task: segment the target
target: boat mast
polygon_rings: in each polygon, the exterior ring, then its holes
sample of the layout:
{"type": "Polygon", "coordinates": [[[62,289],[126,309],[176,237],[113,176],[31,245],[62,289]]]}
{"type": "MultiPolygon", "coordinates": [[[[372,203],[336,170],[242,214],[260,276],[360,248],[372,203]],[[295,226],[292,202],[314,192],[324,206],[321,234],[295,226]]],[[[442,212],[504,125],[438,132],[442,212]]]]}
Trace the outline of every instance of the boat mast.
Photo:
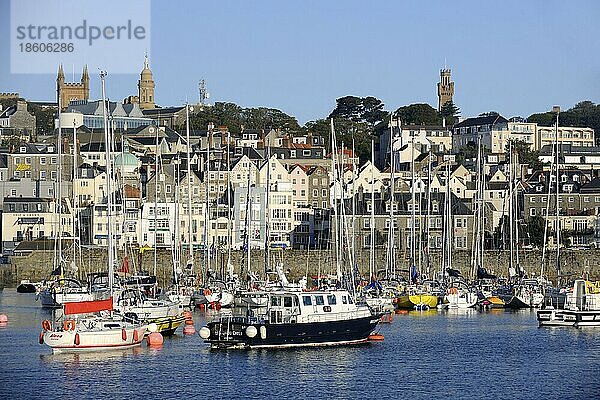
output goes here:
{"type": "Polygon", "coordinates": [[[207,273],[210,266],[209,241],[210,230],[211,226],[210,215],[210,150],[212,131],[209,129],[207,132],[206,164],[205,175],[205,181],[206,185],[205,190],[206,199],[205,208],[205,225],[204,246],[203,269],[203,276],[207,276],[207,273]]]}
{"type": "Polygon", "coordinates": [[[560,281],[561,274],[560,255],[560,175],[559,141],[559,135],[558,131],[559,121],[560,107],[556,106],[552,108],[556,115],[555,135],[556,147],[555,157],[556,171],[556,222],[555,226],[556,236],[556,259],[557,281],[557,286],[560,281]]]}
{"type": "Polygon", "coordinates": [[[109,131],[105,90],[105,82],[106,72],[102,71],[100,73],[102,94],[103,116],[105,140],[106,176],[107,174],[107,217],[108,221],[107,225],[108,233],[107,237],[108,247],[108,281],[110,297],[113,297],[114,273],[114,264],[115,260],[113,236],[113,220],[112,209],[113,205],[112,198],[112,176],[111,153],[111,149],[110,145],[111,141],[111,137],[109,131]]]}
{"type": "Polygon", "coordinates": [[[509,182],[509,213],[508,211],[509,219],[509,246],[510,250],[509,271],[509,278],[511,278],[515,270],[514,253],[514,241],[513,237],[514,231],[514,224],[513,217],[514,213],[513,208],[514,208],[513,201],[513,177],[512,150],[512,141],[509,141],[509,164],[508,168],[509,182]]]}
{"type": "Polygon", "coordinates": [[[410,252],[411,274],[414,267],[416,270],[415,259],[415,251],[416,253],[415,244],[416,226],[415,203],[415,178],[414,171],[415,167],[414,162],[414,135],[411,139],[411,204],[412,202],[411,211],[411,241],[410,239],[411,247],[410,252]]]}
{"type": "MultiPolygon", "coordinates": [[[[550,212],[552,180],[553,171],[554,171],[556,167],[555,158],[555,146],[552,146],[551,164],[548,176],[547,187],[547,193],[544,223],[544,228],[543,243],[541,260],[540,271],[540,278],[543,278],[544,274],[546,253],[547,249],[548,229],[548,221],[550,216],[550,212]]],[[[558,171],[556,175],[558,177],[558,171]]]]}
{"type": "MultiPolygon", "coordinates": [[[[355,277],[359,275],[357,268],[356,257],[356,241],[355,232],[356,210],[356,178],[355,174],[356,172],[355,151],[355,147],[354,136],[352,139],[352,197],[351,201],[352,213],[351,238],[352,236],[351,245],[352,245],[351,250],[353,263],[352,266],[353,273],[355,277]]],[[[354,287],[356,286],[356,282],[354,282],[354,287]]]]}
{"type": "Polygon", "coordinates": [[[60,89],[58,89],[58,121],[57,152],[57,156],[58,160],[57,165],[57,179],[58,185],[57,189],[58,223],[58,230],[57,235],[58,239],[57,248],[58,250],[55,259],[60,273],[60,277],[63,278],[64,274],[62,262],[62,232],[63,228],[62,223],[62,138],[61,115],[61,96],[60,89]]]}
{"type": "Polygon", "coordinates": [[[154,232],[153,239],[154,255],[153,274],[156,278],[157,270],[157,248],[158,240],[157,242],[158,222],[158,199],[160,179],[159,168],[159,128],[160,127],[156,126],[155,145],[155,188],[154,211],[154,232]]]}
{"type": "Polygon", "coordinates": [[[252,210],[251,191],[251,169],[252,163],[250,159],[248,159],[248,166],[247,187],[246,210],[246,263],[247,273],[250,277],[251,259],[250,261],[251,253],[251,214],[252,210]]]}
{"type": "Polygon", "coordinates": [[[432,158],[431,144],[430,142],[428,152],[428,165],[427,182],[428,180],[427,189],[427,195],[426,224],[426,259],[426,263],[427,275],[430,276],[430,262],[431,240],[430,234],[431,204],[432,167],[431,157],[432,158]]]}
{"type": "Polygon", "coordinates": [[[264,276],[266,280],[267,274],[269,270],[269,264],[270,260],[269,257],[270,227],[270,210],[269,206],[270,190],[270,174],[271,166],[270,151],[270,147],[267,143],[267,159],[266,168],[267,168],[266,175],[266,193],[265,206],[266,210],[265,217],[265,236],[264,247],[265,245],[264,254],[264,276]]]}
{"type": "Polygon", "coordinates": [[[77,251],[77,247],[75,243],[76,239],[80,239],[78,238],[79,233],[76,227],[77,218],[76,209],[77,192],[76,189],[75,181],[77,170],[77,143],[76,122],[74,118],[73,123],[73,154],[72,169],[73,173],[72,182],[72,205],[71,209],[72,215],[72,230],[73,242],[72,246],[73,250],[72,259],[72,264],[76,266],[77,251]]]}
{"type": "MultiPolygon", "coordinates": [[[[336,270],[337,278],[341,280],[340,249],[338,237],[340,228],[338,218],[338,210],[337,197],[338,185],[341,186],[341,183],[338,179],[338,167],[336,161],[336,153],[337,149],[336,142],[336,138],[333,118],[330,119],[331,149],[331,167],[333,193],[334,199],[333,203],[334,205],[333,209],[334,213],[333,217],[335,236],[336,244],[332,243],[330,244],[335,246],[336,270]]],[[[339,202],[343,203],[343,192],[339,202]]],[[[330,238],[332,237],[330,233],[330,238]]]]}
{"type": "Polygon", "coordinates": [[[194,276],[194,262],[192,238],[192,214],[191,177],[190,138],[189,106],[186,102],[186,150],[187,188],[188,227],[188,260],[187,265],[191,276],[194,276]]]}
{"type": "Polygon", "coordinates": [[[173,275],[176,292],[179,295],[179,275],[181,271],[180,265],[181,259],[180,244],[181,240],[180,229],[180,184],[179,186],[181,172],[180,167],[181,160],[178,151],[176,160],[174,160],[175,166],[174,192],[174,219],[175,223],[173,236],[175,237],[172,244],[173,260],[173,275]]]}
{"type": "Polygon", "coordinates": [[[227,136],[227,171],[228,169],[227,177],[227,193],[228,215],[228,226],[227,224],[228,232],[227,238],[228,254],[227,263],[228,273],[230,273],[232,279],[233,273],[230,269],[231,269],[231,246],[232,234],[231,219],[232,221],[231,193],[230,180],[231,176],[230,153],[229,149],[230,137],[230,133],[228,129],[227,136]]]}
{"type": "Polygon", "coordinates": [[[375,272],[375,193],[374,162],[374,139],[371,142],[371,203],[370,226],[370,258],[369,269],[370,275],[369,279],[371,280],[376,278],[374,274],[375,272]]]}
{"type": "Polygon", "coordinates": [[[389,215],[388,246],[388,256],[386,272],[386,278],[388,278],[395,273],[395,254],[394,250],[395,232],[395,214],[394,210],[395,206],[395,163],[396,163],[394,151],[394,141],[393,118],[394,117],[390,116],[390,200],[389,204],[390,208],[389,215]]]}

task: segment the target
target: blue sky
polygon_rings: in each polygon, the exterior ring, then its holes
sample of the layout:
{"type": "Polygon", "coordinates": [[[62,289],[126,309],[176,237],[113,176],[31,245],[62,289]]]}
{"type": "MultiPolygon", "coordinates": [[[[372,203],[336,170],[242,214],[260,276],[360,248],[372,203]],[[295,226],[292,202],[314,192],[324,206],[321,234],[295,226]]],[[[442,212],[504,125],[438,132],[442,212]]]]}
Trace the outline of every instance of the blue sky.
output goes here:
{"type": "MultiPolygon", "coordinates": [[[[301,122],[326,116],[335,106],[335,98],[350,94],[361,96],[371,95],[382,99],[389,109],[416,102],[427,102],[435,107],[437,100],[435,85],[445,61],[451,69],[456,89],[455,101],[465,117],[494,110],[508,117],[547,110],[555,103],[567,109],[582,99],[600,102],[600,26],[600,1],[382,1],[196,1],[152,1],[151,65],[157,85],[156,100],[164,106],[181,104],[187,98],[197,100],[197,83],[204,77],[211,95],[210,101],[230,101],[245,106],[265,106],[278,108],[297,117],[301,122]]],[[[54,100],[55,75],[10,74],[8,0],[0,0],[0,92],[15,91],[32,100],[54,100]]],[[[136,93],[138,74],[111,74],[106,89],[110,98],[119,100],[136,93]]],[[[97,73],[92,70],[92,98],[100,97],[97,73]]],[[[65,65],[68,81],[72,68],[65,65]]],[[[77,80],[82,67],[76,66],[77,80]]]]}

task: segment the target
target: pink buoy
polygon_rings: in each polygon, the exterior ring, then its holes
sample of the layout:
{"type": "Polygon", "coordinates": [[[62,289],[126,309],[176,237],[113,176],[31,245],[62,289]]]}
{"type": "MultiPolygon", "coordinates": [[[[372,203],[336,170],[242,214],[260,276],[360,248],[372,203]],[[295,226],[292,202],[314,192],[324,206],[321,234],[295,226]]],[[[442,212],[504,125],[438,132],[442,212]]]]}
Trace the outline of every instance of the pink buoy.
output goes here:
{"type": "Polygon", "coordinates": [[[183,330],[184,335],[191,335],[195,334],[196,330],[194,325],[186,325],[183,330]]]}
{"type": "Polygon", "coordinates": [[[8,316],[4,314],[0,314],[0,323],[7,323],[8,321],[8,316]]]}
{"type": "Polygon", "coordinates": [[[146,339],[147,341],[147,345],[151,347],[159,347],[163,345],[164,340],[162,335],[158,332],[153,332],[148,335],[146,339]]]}

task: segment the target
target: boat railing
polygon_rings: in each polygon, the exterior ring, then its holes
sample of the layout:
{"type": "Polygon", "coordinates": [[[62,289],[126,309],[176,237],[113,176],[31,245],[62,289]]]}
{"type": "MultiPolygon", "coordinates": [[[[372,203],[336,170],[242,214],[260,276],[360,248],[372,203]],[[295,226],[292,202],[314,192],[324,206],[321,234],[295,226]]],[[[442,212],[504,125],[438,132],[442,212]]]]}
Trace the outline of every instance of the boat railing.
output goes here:
{"type": "Polygon", "coordinates": [[[344,320],[363,318],[371,315],[370,311],[366,310],[358,310],[354,311],[335,312],[314,314],[309,314],[304,317],[305,321],[310,323],[315,322],[322,322],[344,320]]]}

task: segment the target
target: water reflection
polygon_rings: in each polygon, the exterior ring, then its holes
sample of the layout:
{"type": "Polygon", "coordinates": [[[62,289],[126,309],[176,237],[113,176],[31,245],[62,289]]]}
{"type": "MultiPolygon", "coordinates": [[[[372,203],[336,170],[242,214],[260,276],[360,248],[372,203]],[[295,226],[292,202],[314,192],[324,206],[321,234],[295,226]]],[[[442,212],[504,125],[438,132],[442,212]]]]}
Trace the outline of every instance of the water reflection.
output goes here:
{"type": "MultiPolygon", "coordinates": [[[[83,398],[117,399],[131,397],[171,398],[176,393],[179,398],[357,398],[361,397],[426,399],[479,397],[490,398],[596,398],[600,391],[596,373],[600,368],[600,329],[538,329],[534,311],[509,312],[502,310],[433,310],[395,315],[391,324],[382,324],[378,330],[386,337],[383,342],[347,347],[317,347],[297,349],[212,351],[197,335],[166,337],[162,348],[139,347],[116,351],[53,355],[48,347],[38,345],[40,322],[51,314],[42,310],[34,297],[5,290],[0,296],[0,311],[9,315],[7,327],[0,327],[0,355],[3,361],[0,376],[3,398],[34,397],[39,393],[49,393],[58,398],[76,395],[83,398]]],[[[197,327],[204,323],[205,314],[194,312],[197,327]]]]}
{"type": "Polygon", "coordinates": [[[142,351],[140,347],[136,347],[128,349],[123,349],[107,351],[96,351],[75,353],[41,354],[39,357],[42,362],[47,364],[58,363],[77,366],[82,365],[88,366],[94,363],[104,363],[122,360],[127,357],[139,355],[142,351]]]}

